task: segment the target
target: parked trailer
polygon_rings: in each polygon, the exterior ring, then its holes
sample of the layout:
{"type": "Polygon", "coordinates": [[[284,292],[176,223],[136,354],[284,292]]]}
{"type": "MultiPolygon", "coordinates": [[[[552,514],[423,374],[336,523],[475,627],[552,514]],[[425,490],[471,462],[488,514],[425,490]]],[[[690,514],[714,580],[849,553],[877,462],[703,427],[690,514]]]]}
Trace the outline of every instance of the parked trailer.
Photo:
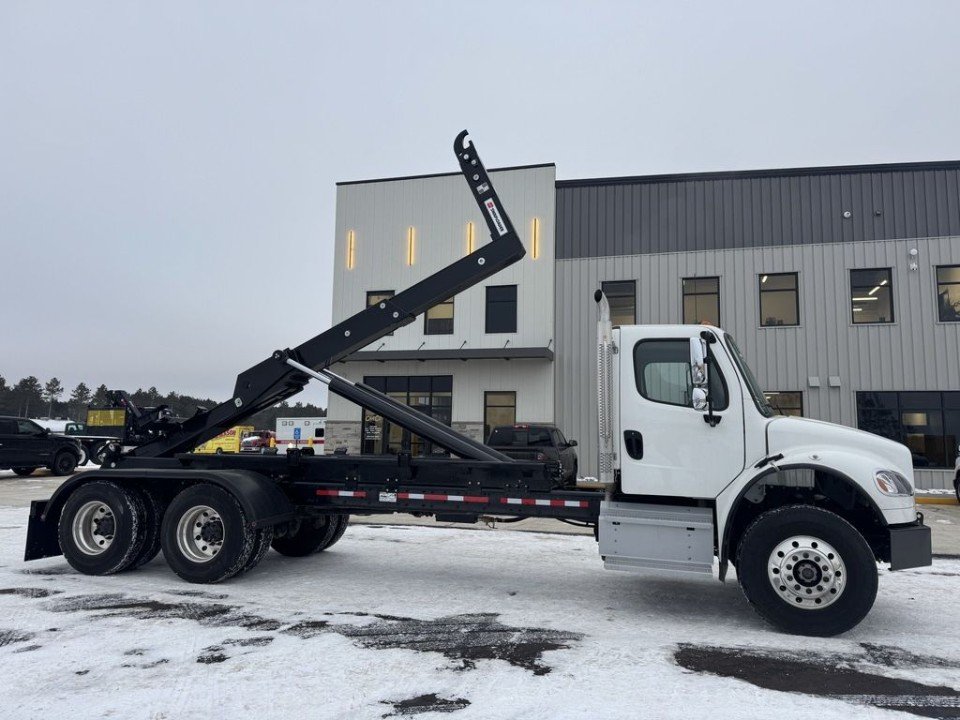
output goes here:
{"type": "Polygon", "coordinates": [[[276,444],[280,452],[286,452],[289,447],[311,447],[316,454],[324,454],[326,417],[281,417],[276,420],[276,444]]]}
{"type": "Polygon", "coordinates": [[[564,490],[554,465],[514,460],[369,387],[335,375],[328,369],[342,358],[412,321],[427,309],[522,259],[524,248],[465,130],[454,142],[460,168],[490,230],[492,241],[406,290],[355,315],[293,349],[280,350],[238,376],[232,399],[183,421],[157,416],[145,420],[152,438],[133,449],[110,448],[103,468],[70,478],[49,500],[32,502],[25,555],[27,560],[62,554],[80,572],[102,575],[137,568],[162,550],[169,566],[187,582],[210,583],[234,577],[256,566],[270,547],[287,556],[304,556],[327,549],[341,538],[350,515],[396,512],[435,516],[438,520],[474,522],[483,517],[551,517],[592,526],[606,568],[709,575],[717,558],[721,581],[732,564],[746,596],[765,619],[782,630],[807,635],[834,635],[855,626],[871,609],[877,589],[878,560],[895,570],[931,564],[930,532],[914,505],[911,456],[903,445],[848,428],[797,418],[774,417],[732,337],[718,328],[696,325],[611,327],[606,299],[598,292],[599,478],[580,482],[589,489],[564,490]],[[452,453],[453,457],[315,455],[295,448],[285,455],[195,455],[187,451],[241,421],[298,393],[311,379],[452,453]]]}

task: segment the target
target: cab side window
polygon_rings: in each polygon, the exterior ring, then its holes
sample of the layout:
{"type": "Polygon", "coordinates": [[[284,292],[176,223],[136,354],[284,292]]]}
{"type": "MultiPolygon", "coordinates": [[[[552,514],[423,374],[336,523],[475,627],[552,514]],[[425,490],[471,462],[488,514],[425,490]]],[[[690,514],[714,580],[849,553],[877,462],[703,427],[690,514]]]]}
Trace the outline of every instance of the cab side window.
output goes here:
{"type": "MultiPolygon", "coordinates": [[[[638,392],[645,398],[654,402],[686,407],[692,407],[692,384],[689,361],[689,341],[685,339],[664,339],[660,340],[642,340],[635,345],[634,356],[635,374],[638,392]]],[[[709,393],[715,410],[723,410],[728,406],[726,385],[715,363],[709,370],[709,393]]]]}
{"type": "Polygon", "coordinates": [[[18,427],[16,421],[11,419],[0,419],[0,435],[14,435],[18,433],[18,427]]]}

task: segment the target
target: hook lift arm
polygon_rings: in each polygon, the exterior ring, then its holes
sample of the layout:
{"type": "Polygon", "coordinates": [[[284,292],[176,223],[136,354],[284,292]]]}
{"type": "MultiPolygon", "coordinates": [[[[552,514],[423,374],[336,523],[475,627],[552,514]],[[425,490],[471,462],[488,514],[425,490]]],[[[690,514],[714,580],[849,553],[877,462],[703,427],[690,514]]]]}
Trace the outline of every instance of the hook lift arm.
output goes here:
{"type": "Polygon", "coordinates": [[[490,231],[492,241],[394,296],[356,314],[292,349],[276,350],[266,359],[239,374],[231,399],[209,410],[201,409],[186,421],[154,425],[154,438],[130,451],[127,455],[138,457],[170,457],[179,452],[187,452],[243,420],[300,392],[312,377],[328,383],[332,391],[376,412],[460,456],[480,460],[509,461],[507,457],[453,431],[443,424],[405,406],[371,388],[337,376],[327,370],[333,364],[395,330],[414,321],[416,317],[435,305],[479,283],[522,258],[526,252],[465,129],[455,138],[454,149],[463,175],[490,231]]]}

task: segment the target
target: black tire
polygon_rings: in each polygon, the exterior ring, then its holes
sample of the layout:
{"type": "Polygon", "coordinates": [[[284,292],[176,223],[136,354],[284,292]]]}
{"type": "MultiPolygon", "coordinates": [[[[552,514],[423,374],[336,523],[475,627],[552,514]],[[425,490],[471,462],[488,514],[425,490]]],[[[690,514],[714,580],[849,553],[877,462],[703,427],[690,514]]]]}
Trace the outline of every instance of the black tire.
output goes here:
{"type": "Polygon", "coordinates": [[[144,542],[142,548],[128,568],[130,570],[136,569],[150,562],[157,556],[161,549],[161,525],[164,512],[164,506],[155,493],[145,488],[140,488],[136,490],[139,495],[144,508],[144,542]]]}
{"type": "Polygon", "coordinates": [[[272,542],[272,547],[281,554],[290,557],[304,557],[328,548],[342,536],[349,516],[331,515],[314,518],[308,518],[301,520],[298,528],[291,534],[275,537],[272,542]],[[343,518],[342,529],[340,518],[343,518]]]}
{"type": "Polygon", "coordinates": [[[955,480],[955,492],[958,502],[960,502],[960,476],[959,474],[955,480]]]}
{"type": "Polygon", "coordinates": [[[218,455],[222,455],[223,453],[223,449],[219,447],[217,449],[216,447],[215,454],[218,455]]]}
{"type": "Polygon", "coordinates": [[[103,457],[108,446],[108,442],[100,442],[91,446],[88,452],[88,463],[99,466],[103,464],[105,458],[103,457]]]}
{"type": "MultiPolygon", "coordinates": [[[[782,631],[794,634],[827,637],[842,633],[854,627],[867,615],[875,600],[878,582],[877,564],[873,552],[861,534],[848,522],[834,513],[808,505],[792,505],[762,513],[746,530],[737,549],[737,569],[740,585],[746,597],[765,620],[782,631]],[[807,572],[814,573],[803,586],[799,577],[785,576],[787,582],[775,588],[771,579],[775,573],[784,578],[776,563],[790,563],[792,559],[798,569],[803,563],[807,572]],[[791,538],[813,538],[812,547],[824,550],[824,542],[836,551],[822,560],[813,549],[804,555],[805,545],[792,545],[791,538]],[[832,600],[831,575],[834,586],[840,582],[841,574],[838,569],[842,560],[843,583],[832,600]],[[785,543],[787,550],[777,561],[777,546],[785,543]],[[828,571],[821,574],[819,568],[821,562],[828,571]],[[792,556],[791,545],[801,548],[792,556]],[[828,603],[821,608],[811,602],[828,603]]],[[[786,564],[784,572],[794,572],[792,564],[786,564]]]]}
{"type": "Polygon", "coordinates": [[[257,566],[270,549],[274,534],[274,529],[272,526],[257,531],[253,550],[249,559],[242,569],[239,574],[243,574],[251,570],[257,566]]]}
{"type": "Polygon", "coordinates": [[[33,467],[17,467],[12,469],[15,474],[22,477],[26,477],[32,475],[37,468],[33,467]]]}
{"type": "Polygon", "coordinates": [[[193,583],[216,583],[230,578],[242,571],[253,553],[257,533],[248,527],[244,512],[235,497],[223,489],[211,484],[203,483],[186,488],[175,497],[165,511],[161,527],[161,545],[165,559],[173,571],[186,581],[193,583]],[[208,537],[188,535],[183,539],[178,537],[181,522],[187,523],[193,513],[199,514],[201,528],[196,532],[209,533],[208,537]],[[193,547],[191,537],[201,537],[194,549],[197,554],[192,557],[187,553],[193,547]],[[204,517],[198,508],[209,507],[213,514],[204,517]],[[204,552],[211,552],[211,556],[203,556],[204,552]],[[201,544],[207,539],[210,544],[201,544]]]}
{"type": "Polygon", "coordinates": [[[52,475],[57,476],[69,475],[74,472],[77,466],[79,458],[75,453],[69,450],[61,450],[55,456],[53,461],[49,467],[52,475]]]}
{"type": "Polygon", "coordinates": [[[343,536],[349,524],[350,515],[344,514],[337,516],[340,524],[330,541],[325,547],[321,548],[321,551],[327,549],[337,543],[343,536]]]}
{"type": "Polygon", "coordinates": [[[69,564],[79,572],[90,575],[110,575],[125,570],[134,562],[143,547],[145,539],[144,507],[140,495],[111,482],[93,481],[78,488],[68,497],[61,514],[58,530],[60,548],[69,564]]]}

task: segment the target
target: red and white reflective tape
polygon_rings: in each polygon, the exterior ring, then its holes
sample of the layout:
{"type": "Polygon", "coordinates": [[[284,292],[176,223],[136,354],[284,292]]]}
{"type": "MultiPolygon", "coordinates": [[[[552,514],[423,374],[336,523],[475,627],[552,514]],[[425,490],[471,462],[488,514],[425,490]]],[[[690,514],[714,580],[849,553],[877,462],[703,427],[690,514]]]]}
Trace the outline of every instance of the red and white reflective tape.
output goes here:
{"type": "Polygon", "coordinates": [[[436,502],[452,502],[475,503],[489,503],[489,497],[440,494],[420,493],[398,492],[396,496],[398,500],[418,500],[436,502]]]}
{"type": "Polygon", "coordinates": [[[345,497],[366,498],[366,491],[353,491],[329,489],[319,489],[315,491],[317,496],[345,497]]]}
{"type": "Polygon", "coordinates": [[[521,498],[501,498],[501,503],[512,505],[526,505],[556,507],[581,508],[585,508],[589,507],[589,501],[571,500],[549,499],[521,498]]]}

